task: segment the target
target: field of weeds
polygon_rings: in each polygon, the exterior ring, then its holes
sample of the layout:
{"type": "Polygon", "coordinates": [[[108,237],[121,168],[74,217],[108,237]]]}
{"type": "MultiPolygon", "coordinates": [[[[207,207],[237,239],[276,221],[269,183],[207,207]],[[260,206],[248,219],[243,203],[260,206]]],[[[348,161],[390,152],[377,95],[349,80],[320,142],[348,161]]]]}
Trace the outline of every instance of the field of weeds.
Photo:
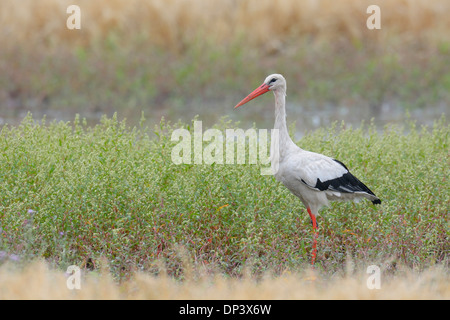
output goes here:
{"type": "Polygon", "coordinates": [[[0,6],[0,249],[0,298],[165,298],[169,299],[214,298],[288,299],[307,298],[449,298],[449,137],[448,114],[450,102],[450,1],[317,1],[151,0],[77,1],[55,0],[2,0],[0,6]],[[303,148],[340,159],[384,201],[381,206],[374,207],[369,203],[335,203],[320,215],[316,270],[310,270],[312,232],[309,218],[300,202],[270,176],[261,176],[260,165],[174,164],[170,155],[175,144],[170,137],[174,129],[183,128],[193,134],[193,120],[203,121],[204,130],[212,127],[222,132],[229,128],[271,128],[273,121],[272,99],[260,99],[259,104],[233,113],[233,106],[270,73],[283,73],[288,81],[288,123],[295,142],[303,148]],[[74,264],[83,271],[82,291],[67,290],[65,270],[74,264]],[[66,8],[73,3],[81,8],[81,30],[68,30],[66,8]],[[381,30],[368,30],[366,8],[373,3],[381,8],[381,30]],[[366,267],[378,265],[382,273],[381,290],[368,290],[366,267]]]}
{"type": "MultiPolygon", "coordinates": [[[[120,283],[133,278],[136,272],[154,275],[164,273],[178,281],[185,281],[197,273],[209,275],[217,274],[238,279],[246,273],[256,280],[269,273],[275,276],[300,273],[309,269],[313,238],[309,218],[300,202],[272,177],[260,175],[260,165],[204,164],[174,164],[171,152],[177,143],[171,139],[174,128],[194,129],[192,125],[180,123],[173,125],[163,122],[152,130],[146,127],[130,127],[115,118],[103,118],[100,125],[91,127],[77,117],[73,122],[36,122],[30,115],[17,127],[3,126],[0,136],[0,208],[1,230],[0,239],[1,261],[14,263],[19,267],[37,259],[43,259],[54,268],[65,271],[69,265],[75,265],[86,271],[97,271],[106,260],[111,277],[120,283]]],[[[352,274],[346,271],[351,260],[351,270],[365,270],[370,265],[382,266],[394,278],[408,272],[420,274],[431,268],[440,267],[442,277],[447,277],[449,258],[448,210],[450,199],[446,183],[448,176],[449,125],[443,116],[432,128],[418,128],[412,121],[405,127],[387,126],[383,133],[378,133],[374,125],[352,129],[344,125],[316,131],[302,138],[297,144],[306,149],[334,156],[343,161],[376,192],[383,202],[381,206],[373,206],[369,203],[335,203],[318,217],[319,229],[316,273],[326,279],[352,274]]],[[[214,127],[221,131],[236,125],[224,120],[214,127]]]]}

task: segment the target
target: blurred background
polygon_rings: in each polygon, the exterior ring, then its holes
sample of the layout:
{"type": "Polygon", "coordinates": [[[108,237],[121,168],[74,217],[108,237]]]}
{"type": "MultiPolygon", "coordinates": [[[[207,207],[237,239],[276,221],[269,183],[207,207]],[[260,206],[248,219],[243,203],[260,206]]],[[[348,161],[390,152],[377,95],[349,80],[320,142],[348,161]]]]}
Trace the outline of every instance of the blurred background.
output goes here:
{"type": "Polygon", "coordinates": [[[444,113],[448,115],[450,100],[450,0],[350,0],[344,1],[316,0],[79,0],[0,0],[0,125],[19,123],[29,110],[36,119],[72,121],[77,113],[90,124],[96,124],[103,113],[110,116],[116,111],[120,120],[126,118],[129,125],[137,125],[143,111],[148,126],[159,122],[161,117],[173,121],[189,122],[196,114],[208,127],[224,116],[241,121],[241,127],[255,126],[269,129],[273,124],[273,97],[266,96],[236,111],[233,106],[260,84],[269,73],[282,73],[288,81],[288,122],[295,122],[299,132],[325,126],[338,119],[358,127],[363,119],[368,123],[372,118],[381,128],[385,123],[402,121],[408,114],[420,124],[429,124],[444,113]],[[81,30],[70,30],[66,28],[67,6],[75,4],[81,8],[81,30]],[[381,30],[367,30],[367,6],[377,4],[381,10],[381,30]]]}

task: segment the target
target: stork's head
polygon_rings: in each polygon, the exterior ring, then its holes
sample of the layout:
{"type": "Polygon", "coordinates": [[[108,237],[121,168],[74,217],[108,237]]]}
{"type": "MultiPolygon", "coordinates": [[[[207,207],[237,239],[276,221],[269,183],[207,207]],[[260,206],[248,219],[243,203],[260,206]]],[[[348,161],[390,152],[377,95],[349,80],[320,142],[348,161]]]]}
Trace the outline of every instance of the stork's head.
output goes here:
{"type": "Polygon", "coordinates": [[[284,77],[280,74],[272,74],[267,76],[263,83],[239,103],[235,107],[235,109],[242,105],[259,96],[269,91],[273,91],[274,93],[279,92],[283,92],[284,95],[286,91],[286,81],[284,77]]]}

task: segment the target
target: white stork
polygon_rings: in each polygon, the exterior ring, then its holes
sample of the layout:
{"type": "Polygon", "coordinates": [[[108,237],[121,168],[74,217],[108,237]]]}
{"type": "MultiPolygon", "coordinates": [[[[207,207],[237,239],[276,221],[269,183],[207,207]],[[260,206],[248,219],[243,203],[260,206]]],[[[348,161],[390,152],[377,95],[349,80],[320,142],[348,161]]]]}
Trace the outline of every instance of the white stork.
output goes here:
{"type": "MultiPolygon", "coordinates": [[[[281,74],[273,74],[268,76],[262,84],[234,107],[236,108],[269,91],[273,91],[275,98],[275,121],[274,128],[279,130],[279,150],[278,167],[274,175],[277,180],[281,182],[295,195],[299,198],[306,207],[311,219],[315,235],[313,245],[312,262],[313,266],[316,258],[317,229],[316,215],[323,206],[328,206],[329,201],[340,200],[352,200],[356,202],[362,198],[367,198],[374,204],[380,204],[381,200],[363,183],[350,173],[348,169],[342,162],[324,155],[304,150],[297,146],[292,140],[289,135],[286,123],[285,98],[286,94],[286,80],[281,74]]],[[[272,166],[275,155],[271,154],[272,166]]]]}

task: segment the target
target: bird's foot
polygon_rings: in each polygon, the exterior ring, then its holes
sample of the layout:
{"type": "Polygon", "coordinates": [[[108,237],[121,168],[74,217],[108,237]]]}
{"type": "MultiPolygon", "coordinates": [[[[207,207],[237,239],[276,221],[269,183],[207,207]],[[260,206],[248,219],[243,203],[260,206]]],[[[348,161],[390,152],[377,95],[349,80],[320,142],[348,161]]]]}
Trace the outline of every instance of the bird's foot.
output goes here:
{"type": "MultiPolygon", "coordinates": [[[[311,218],[310,221],[314,229],[314,222],[311,218]]],[[[316,228],[320,227],[319,226],[316,218],[316,228]]]]}

